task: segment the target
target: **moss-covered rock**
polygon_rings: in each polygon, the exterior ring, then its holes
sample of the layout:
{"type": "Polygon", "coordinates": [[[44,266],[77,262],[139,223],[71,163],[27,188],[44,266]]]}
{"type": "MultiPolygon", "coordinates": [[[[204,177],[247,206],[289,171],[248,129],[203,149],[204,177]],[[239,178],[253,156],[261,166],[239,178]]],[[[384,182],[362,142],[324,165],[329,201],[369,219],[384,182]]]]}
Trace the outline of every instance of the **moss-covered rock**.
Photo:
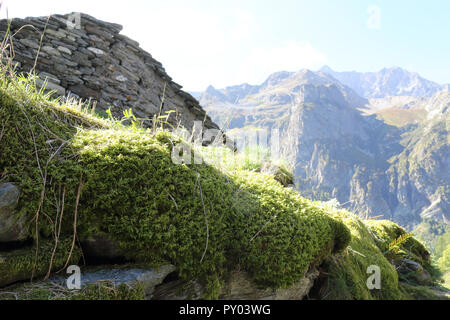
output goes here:
{"type": "Polygon", "coordinates": [[[401,257],[407,258],[418,263],[423,266],[428,270],[431,271],[431,267],[430,254],[423,244],[421,242],[414,238],[413,234],[407,233],[404,228],[389,220],[367,220],[366,224],[376,238],[378,246],[386,256],[392,260],[401,257]]]}
{"type": "Polygon", "coordinates": [[[328,258],[324,266],[325,272],[330,275],[323,280],[323,285],[319,293],[319,297],[326,299],[346,299],[369,300],[380,299],[393,300],[402,299],[403,297],[398,284],[398,275],[394,267],[386,258],[378,246],[378,242],[371,231],[363,221],[355,215],[343,210],[336,210],[334,214],[336,218],[343,222],[351,230],[351,240],[347,249],[338,255],[328,258]],[[381,276],[381,289],[369,289],[367,285],[367,280],[370,275],[367,271],[369,266],[376,266],[380,268],[381,276]]]}
{"type": "Polygon", "coordinates": [[[31,278],[38,279],[43,277],[50,271],[59,271],[66,265],[77,264],[81,256],[81,252],[76,246],[70,255],[72,239],[61,239],[55,249],[55,243],[51,241],[46,241],[40,244],[38,248],[32,247],[5,252],[0,252],[0,287],[5,286],[20,281],[30,280],[31,278]]]}
{"type": "MultiPolygon", "coordinates": [[[[41,275],[47,273],[56,238],[61,239],[53,259],[53,270],[62,266],[73,244],[72,239],[83,239],[103,235],[116,244],[127,259],[154,265],[175,264],[182,282],[198,281],[205,289],[202,298],[217,298],[226,279],[236,269],[245,272],[250,282],[262,290],[288,288],[302,280],[308,269],[326,265],[327,282],[321,290],[323,298],[366,299],[400,299],[405,297],[399,287],[398,274],[385,255],[386,246],[405,233],[394,224],[365,223],[352,214],[309,201],[275,180],[274,175],[254,172],[238,166],[229,171],[210,164],[175,164],[172,160],[172,148],[179,143],[187,143],[174,134],[157,129],[148,130],[123,126],[121,122],[101,119],[84,110],[81,104],[62,104],[36,90],[32,79],[2,73],[0,75],[0,125],[3,129],[0,146],[0,182],[14,182],[22,191],[16,211],[17,218],[28,222],[28,237],[33,238],[38,249],[37,265],[31,248],[13,258],[12,253],[0,253],[1,285],[30,278],[32,274],[41,275]],[[367,268],[372,265],[378,266],[382,274],[381,289],[369,290],[366,285],[367,268]]],[[[412,239],[406,238],[402,243],[417,260],[427,260],[426,250],[412,239]]],[[[133,292],[120,290],[107,298],[141,297],[133,292]]],[[[94,291],[86,291],[84,298],[103,298],[94,291]]],[[[71,255],[74,263],[80,256],[76,245],[71,255]]]]}
{"type": "Polygon", "coordinates": [[[274,288],[290,286],[302,278],[311,264],[318,264],[332,253],[345,248],[350,238],[348,229],[325,211],[274,180],[273,176],[237,169],[228,173],[208,164],[194,165],[174,164],[171,156],[172,148],[182,140],[169,132],[144,130],[120,125],[113,121],[105,121],[82,111],[79,106],[63,105],[36,91],[32,80],[1,75],[0,80],[0,117],[6,129],[0,145],[0,161],[1,181],[16,181],[22,190],[16,214],[30,221],[30,235],[36,239],[77,234],[79,238],[105,233],[120,245],[128,259],[156,263],[166,261],[176,265],[182,279],[199,279],[206,284],[206,297],[216,297],[226,274],[240,265],[258,285],[274,288]]]}
{"type": "Polygon", "coordinates": [[[27,234],[27,231],[25,227],[25,223],[24,219],[18,218],[15,213],[15,209],[19,200],[20,192],[19,188],[13,184],[9,183],[0,183],[0,243],[5,242],[12,242],[24,240],[27,234]]]}

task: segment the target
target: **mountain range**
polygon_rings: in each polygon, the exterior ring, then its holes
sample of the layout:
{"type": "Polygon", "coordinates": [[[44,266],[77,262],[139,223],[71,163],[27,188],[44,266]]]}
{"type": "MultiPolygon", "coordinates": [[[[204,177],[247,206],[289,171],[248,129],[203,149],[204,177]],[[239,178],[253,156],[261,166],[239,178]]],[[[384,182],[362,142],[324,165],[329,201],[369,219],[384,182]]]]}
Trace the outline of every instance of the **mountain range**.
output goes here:
{"type": "Polygon", "coordinates": [[[447,86],[440,85],[400,68],[391,68],[372,73],[336,72],[326,66],[317,71],[303,70],[296,72],[278,72],[271,75],[260,85],[243,84],[220,89],[209,86],[199,97],[200,103],[215,122],[228,131],[238,135],[245,130],[268,129],[269,134],[276,128],[280,135],[282,158],[286,160],[293,169],[295,186],[302,195],[319,200],[337,199],[345,207],[365,217],[384,217],[409,227],[417,225],[425,218],[434,218],[448,223],[450,219],[450,96],[447,86]]]}

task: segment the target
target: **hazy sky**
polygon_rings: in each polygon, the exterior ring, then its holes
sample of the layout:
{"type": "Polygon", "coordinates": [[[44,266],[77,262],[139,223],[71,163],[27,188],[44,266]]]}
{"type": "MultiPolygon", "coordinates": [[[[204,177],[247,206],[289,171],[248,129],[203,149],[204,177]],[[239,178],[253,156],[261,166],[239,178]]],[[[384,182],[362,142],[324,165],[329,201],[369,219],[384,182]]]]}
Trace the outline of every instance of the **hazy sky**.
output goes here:
{"type": "MultiPolygon", "coordinates": [[[[399,66],[419,73],[424,77],[440,83],[450,83],[450,1],[446,0],[287,0],[185,0],[144,1],[132,0],[123,1],[77,0],[2,0],[9,10],[9,17],[37,16],[78,11],[84,12],[100,19],[124,25],[123,33],[140,42],[141,46],[163,64],[170,76],[187,90],[203,90],[210,84],[218,88],[243,83],[260,84],[271,73],[282,70],[295,71],[302,68],[317,69],[326,64],[338,71],[376,71],[384,67],[399,66]]],[[[3,6],[0,17],[4,18],[6,14],[3,6]]]]}

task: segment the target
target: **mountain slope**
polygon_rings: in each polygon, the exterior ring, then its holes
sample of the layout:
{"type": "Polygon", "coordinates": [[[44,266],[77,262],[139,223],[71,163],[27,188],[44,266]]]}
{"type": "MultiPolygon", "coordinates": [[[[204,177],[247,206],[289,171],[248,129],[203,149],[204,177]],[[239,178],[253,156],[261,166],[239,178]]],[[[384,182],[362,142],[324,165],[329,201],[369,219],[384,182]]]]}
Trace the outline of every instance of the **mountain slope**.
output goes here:
{"type": "Polygon", "coordinates": [[[359,97],[352,89],[325,73],[302,70],[296,73],[282,72],[273,74],[261,85],[241,88],[239,97],[231,99],[230,90],[209,88],[202,96],[201,103],[214,120],[221,125],[243,135],[242,128],[266,128],[270,139],[271,129],[279,130],[282,155],[293,168],[297,188],[305,196],[322,200],[334,198],[362,216],[382,216],[408,226],[419,223],[423,217],[431,216],[445,221],[449,219],[447,187],[450,181],[448,161],[450,157],[448,115],[450,97],[447,91],[440,91],[431,97],[390,100],[394,106],[389,109],[379,108],[385,113],[373,112],[367,99],[359,97]],[[405,112],[394,114],[393,109],[405,112]],[[403,100],[408,101],[399,107],[403,100]]]}

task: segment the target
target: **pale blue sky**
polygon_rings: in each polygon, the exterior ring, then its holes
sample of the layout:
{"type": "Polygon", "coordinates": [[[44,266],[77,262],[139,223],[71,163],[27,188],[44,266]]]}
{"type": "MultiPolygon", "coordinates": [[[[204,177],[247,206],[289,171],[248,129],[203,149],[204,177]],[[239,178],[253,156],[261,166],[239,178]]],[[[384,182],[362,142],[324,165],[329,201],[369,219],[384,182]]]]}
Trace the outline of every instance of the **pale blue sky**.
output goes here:
{"type": "MultiPolygon", "coordinates": [[[[419,73],[424,77],[439,83],[450,83],[450,1],[446,0],[280,0],[204,0],[124,1],[74,0],[70,1],[54,0],[3,0],[9,10],[9,17],[22,17],[81,11],[102,19],[124,25],[123,33],[140,42],[141,46],[161,62],[174,80],[184,86],[186,90],[204,90],[209,83],[218,88],[246,82],[253,84],[261,83],[270,73],[282,70],[294,71],[304,68],[317,69],[326,64],[338,71],[376,71],[384,67],[399,66],[419,73]]],[[[5,10],[1,9],[0,16],[5,18],[5,10]]]]}

